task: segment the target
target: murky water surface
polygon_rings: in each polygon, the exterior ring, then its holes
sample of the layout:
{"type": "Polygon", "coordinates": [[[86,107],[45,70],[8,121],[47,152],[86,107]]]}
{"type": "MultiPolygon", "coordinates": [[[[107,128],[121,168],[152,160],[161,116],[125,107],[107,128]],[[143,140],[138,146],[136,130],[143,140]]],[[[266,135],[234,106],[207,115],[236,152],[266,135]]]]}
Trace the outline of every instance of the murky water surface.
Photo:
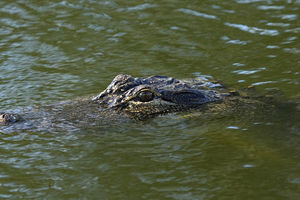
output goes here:
{"type": "Polygon", "coordinates": [[[199,1],[189,2],[177,0],[167,1],[100,1],[86,0],[58,1],[19,0],[0,2],[0,94],[1,110],[37,105],[102,92],[117,74],[124,73],[140,77],[145,77],[156,74],[184,78],[196,78],[204,74],[221,80],[235,88],[254,84],[260,92],[280,90],[285,96],[278,105],[277,115],[270,114],[245,116],[232,114],[226,117],[208,117],[199,114],[166,116],[143,123],[128,123],[88,130],[47,133],[24,132],[18,133],[0,133],[0,198],[21,199],[221,199],[299,199],[300,191],[300,125],[297,104],[300,100],[299,82],[300,64],[300,0],[273,0],[199,1]]]}

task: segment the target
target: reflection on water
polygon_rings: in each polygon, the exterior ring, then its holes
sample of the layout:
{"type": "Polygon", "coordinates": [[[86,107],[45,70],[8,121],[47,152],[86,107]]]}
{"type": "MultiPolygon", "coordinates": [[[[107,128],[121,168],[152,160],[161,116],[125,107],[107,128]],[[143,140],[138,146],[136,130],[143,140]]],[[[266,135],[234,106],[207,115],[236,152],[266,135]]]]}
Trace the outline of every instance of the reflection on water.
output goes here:
{"type": "Polygon", "coordinates": [[[299,0],[277,1],[260,1],[252,0],[187,2],[179,1],[146,2],[132,1],[33,1],[21,0],[17,2],[0,2],[0,110],[41,104],[101,92],[117,74],[124,73],[140,77],[147,77],[154,74],[173,76],[177,78],[194,78],[205,75],[220,79],[234,88],[255,85],[262,92],[279,89],[287,96],[277,106],[277,114],[256,115],[240,117],[236,115],[207,117],[198,113],[161,117],[145,123],[131,123],[101,127],[97,129],[58,133],[1,133],[0,150],[0,168],[1,198],[58,198],[91,199],[99,197],[103,199],[288,199],[298,199],[300,178],[299,171],[299,107],[299,52],[299,14],[300,4],[299,0]]]}

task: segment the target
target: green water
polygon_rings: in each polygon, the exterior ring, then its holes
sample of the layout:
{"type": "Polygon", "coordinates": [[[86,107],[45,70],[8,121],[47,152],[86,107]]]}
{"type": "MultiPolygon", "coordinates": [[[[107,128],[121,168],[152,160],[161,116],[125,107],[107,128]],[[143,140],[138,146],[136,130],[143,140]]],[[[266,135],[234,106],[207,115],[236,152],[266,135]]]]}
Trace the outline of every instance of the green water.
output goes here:
{"type": "Polygon", "coordinates": [[[129,123],[111,126],[107,125],[96,129],[55,133],[0,133],[0,198],[5,199],[185,199],[299,199],[300,193],[300,136],[300,124],[297,106],[290,107],[289,102],[297,104],[300,100],[299,82],[300,64],[300,0],[262,1],[250,0],[223,1],[219,0],[207,1],[107,1],[85,0],[59,1],[17,0],[19,1],[0,1],[0,110],[37,105],[98,93],[105,89],[117,74],[124,73],[140,77],[145,77],[156,74],[182,78],[195,78],[204,75],[219,79],[235,88],[254,84],[260,92],[279,90],[285,95],[276,114],[244,116],[208,117],[197,114],[168,116],[161,117],[145,123],[129,123]]]}

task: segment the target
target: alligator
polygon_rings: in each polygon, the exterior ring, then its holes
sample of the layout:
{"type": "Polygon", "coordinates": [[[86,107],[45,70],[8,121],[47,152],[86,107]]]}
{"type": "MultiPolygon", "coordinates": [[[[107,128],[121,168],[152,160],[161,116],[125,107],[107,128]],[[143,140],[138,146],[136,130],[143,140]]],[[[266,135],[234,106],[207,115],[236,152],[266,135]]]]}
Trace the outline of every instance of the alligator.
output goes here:
{"type": "Polygon", "coordinates": [[[219,81],[212,81],[204,77],[196,79],[179,80],[171,77],[155,75],[147,78],[135,78],[129,75],[121,74],[116,76],[109,86],[97,96],[90,96],[46,105],[9,110],[5,112],[0,112],[0,131],[4,132],[25,131],[57,131],[102,126],[103,124],[120,123],[135,121],[145,121],[162,115],[192,111],[196,110],[205,113],[215,113],[219,115],[224,112],[230,114],[242,108],[251,112],[254,110],[262,110],[267,104],[264,102],[272,100],[272,96],[258,93],[252,86],[237,90],[231,90],[224,84],[219,81]]]}

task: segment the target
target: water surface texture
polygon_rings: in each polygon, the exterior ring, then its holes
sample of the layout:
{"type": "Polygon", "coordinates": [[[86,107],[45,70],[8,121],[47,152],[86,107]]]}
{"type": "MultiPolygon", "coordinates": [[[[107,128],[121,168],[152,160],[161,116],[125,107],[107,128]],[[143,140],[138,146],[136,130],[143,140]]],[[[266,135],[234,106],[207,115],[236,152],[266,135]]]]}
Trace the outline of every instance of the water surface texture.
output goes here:
{"type": "Polygon", "coordinates": [[[7,199],[182,199],[188,200],[201,199],[254,199],[273,200],[300,199],[300,121],[299,112],[300,93],[299,89],[300,57],[300,0],[256,0],[148,1],[124,0],[120,1],[82,0],[63,1],[57,0],[0,1],[0,110],[44,104],[102,92],[117,74],[123,73],[139,77],[146,77],[157,74],[180,78],[194,78],[206,76],[222,80],[235,89],[254,84],[259,92],[280,91],[286,96],[279,95],[278,114],[252,115],[207,116],[199,114],[164,116],[142,123],[128,123],[99,127],[95,129],[52,133],[34,132],[0,133],[0,198],[7,199]]]}

